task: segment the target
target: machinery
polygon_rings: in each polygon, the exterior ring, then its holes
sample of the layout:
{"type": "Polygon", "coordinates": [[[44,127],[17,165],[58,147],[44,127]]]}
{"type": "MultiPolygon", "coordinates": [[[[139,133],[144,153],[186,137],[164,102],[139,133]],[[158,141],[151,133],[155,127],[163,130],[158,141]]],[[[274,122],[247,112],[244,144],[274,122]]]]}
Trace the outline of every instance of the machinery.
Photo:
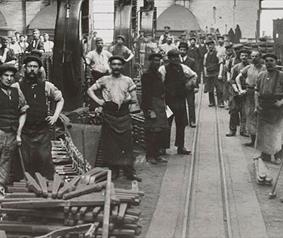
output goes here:
{"type": "Polygon", "coordinates": [[[140,30],[145,32],[145,35],[149,35],[154,37],[155,35],[156,26],[157,22],[157,10],[155,6],[154,8],[154,0],[144,0],[144,6],[140,8],[140,30]]]}
{"type": "Polygon", "coordinates": [[[61,89],[65,100],[65,104],[64,111],[70,111],[82,106],[83,101],[82,96],[83,73],[82,48],[81,43],[82,35],[88,32],[89,0],[78,0],[74,1],[68,0],[58,0],[56,25],[55,28],[53,64],[52,76],[54,84],[61,89]]]}

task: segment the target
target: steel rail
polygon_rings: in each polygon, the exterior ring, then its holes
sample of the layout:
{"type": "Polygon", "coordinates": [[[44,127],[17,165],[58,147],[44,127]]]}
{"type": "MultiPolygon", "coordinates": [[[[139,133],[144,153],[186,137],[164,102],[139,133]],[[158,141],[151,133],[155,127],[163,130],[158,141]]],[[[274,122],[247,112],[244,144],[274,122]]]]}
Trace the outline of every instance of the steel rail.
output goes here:
{"type": "MultiPolygon", "coordinates": [[[[194,136],[192,150],[192,156],[190,169],[188,189],[186,194],[185,201],[184,214],[183,218],[181,234],[181,238],[188,238],[189,224],[189,219],[191,211],[191,204],[193,195],[196,163],[198,159],[197,152],[199,148],[198,147],[200,136],[200,124],[201,110],[203,94],[203,85],[201,85],[200,90],[199,99],[199,103],[197,115],[197,125],[196,130],[194,136]]],[[[221,138],[219,120],[218,109],[216,106],[215,111],[215,115],[216,119],[215,121],[216,133],[217,149],[219,165],[220,169],[222,198],[223,206],[223,216],[225,228],[225,238],[232,238],[233,236],[231,223],[231,219],[229,205],[229,200],[227,182],[226,177],[225,162],[223,158],[223,154],[221,138]]]]}

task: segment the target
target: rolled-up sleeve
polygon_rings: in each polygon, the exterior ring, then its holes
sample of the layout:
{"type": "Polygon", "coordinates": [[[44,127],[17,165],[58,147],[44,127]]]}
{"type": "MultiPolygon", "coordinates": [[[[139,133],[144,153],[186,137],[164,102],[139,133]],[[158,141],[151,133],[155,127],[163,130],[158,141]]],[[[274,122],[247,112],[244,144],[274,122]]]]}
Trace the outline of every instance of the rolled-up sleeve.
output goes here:
{"type": "Polygon", "coordinates": [[[51,98],[55,101],[59,101],[63,98],[62,93],[55,85],[49,82],[46,82],[45,88],[47,96],[51,98]]]}
{"type": "Polygon", "coordinates": [[[189,77],[189,79],[195,77],[197,77],[197,74],[191,69],[187,66],[183,64],[181,64],[181,65],[183,69],[183,73],[184,71],[185,75],[189,77]]]}
{"type": "Polygon", "coordinates": [[[162,80],[164,83],[166,74],[166,69],[164,65],[160,67],[158,71],[159,71],[162,77],[162,80]]]}
{"type": "Polygon", "coordinates": [[[136,90],[136,85],[132,79],[131,78],[127,78],[129,79],[129,83],[128,88],[129,92],[133,92],[132,91],[136,90]]]}
{"type": "Polygon", "coordinates": [[[16,83],[12,85],[12,87],[17,89],[18,91],[19,99],[18,110],[19,108],[19,113],[22,114],[27,113],[25,112],[29,109],[29,105],[28,105],[23,93],[20,88],[19,84],[17,83],[16,83]]]}

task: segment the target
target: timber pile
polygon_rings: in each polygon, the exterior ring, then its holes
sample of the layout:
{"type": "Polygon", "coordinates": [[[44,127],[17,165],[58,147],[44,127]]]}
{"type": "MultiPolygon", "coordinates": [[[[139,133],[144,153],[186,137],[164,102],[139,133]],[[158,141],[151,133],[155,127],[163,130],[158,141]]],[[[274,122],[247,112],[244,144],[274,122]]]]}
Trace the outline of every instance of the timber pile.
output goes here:
{"type": "Polygon", "coordinates": [[[28,237],[40,237],[45,238],[52,237],[65,237],[68,235],[73,235],[70,237],[133,237],[140,234],[141,228],[139,224],[140,210],[135,207],[139,204],[143,193],[138,190],[137,183],[133,183],[131,190],[114,188],[114,186],[111,182],[111,171],[103,168],[94,168],[86,173],[75,177],[70,182],[66,182],[56,173],[53,181],[49,181],[38,173],[33,177],[29,174],[25,172],[25,180],[19,182],[15,182],[12,186],[8,187],[8,192],[4,199],[0,200],[1,207],[0,210],[2,218],[0,222],[0,230],[4,230],[9,237],[19,237],[24,235],[28,237]]]}

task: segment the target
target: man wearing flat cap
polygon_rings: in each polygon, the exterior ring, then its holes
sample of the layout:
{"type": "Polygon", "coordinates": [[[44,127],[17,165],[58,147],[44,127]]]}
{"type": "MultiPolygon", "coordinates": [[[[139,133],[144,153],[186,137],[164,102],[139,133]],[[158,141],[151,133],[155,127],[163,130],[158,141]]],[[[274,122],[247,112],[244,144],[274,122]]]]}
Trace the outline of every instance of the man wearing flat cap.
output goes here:
{"type": "Polygon", "coordinates": [[[117,178],[121,168],[124,172],[124,175],[130,180],[135,180],[142,181],[136,174],[134,167],[133,142],[132,139],[132,126],[130,112],[130,105],[137,105],[136,86],[132,79],[126,76],[121,73],[125,62],[123,57],[119,56],[112,56],[109,60],[111,70],[111,74],[100,78],[89,88],[87,92],[91,99],[100,105],[103,117],[102,132],[101,138],[102,142],[102,147],[103,159],[107,162],[108,166],[113,172],[113,178],[117,178]],[[102,98],[97,97],[96,92],[101,91],[102,98]]]}
{"type": "Polygon", "coordinates": [[[282,141],[283,119],[283,73],[276,68],[277,57],[273,54],[267,54],[262,57],[264,58],[267,71],[264,71],[259,74],[256,86],[255,100],[256,110],[258,114],[257,132],[256,145],[256,149],[260,151],[261,153],[260,157],[265,161],[270,161],[279,164],[282,157],[282,141]]]}
{"type": "Polygon", "coordinates": [[[37,50],[41,52],[42,54],[44,51],[44,44],[40,39],[40,33],[39,29],[34,29],[33,32],[33,39],[30,41],[28,46],[26,50],[27,52],[31,52],[33,50],[37,50]]]}
{"type": "Polygon", "coordinates": [[[240,135],[244,137],[249,137],[246,130],[246,119],[245,115],[244,108],[245,95],[241,93],[237,85],[236,80],[237,77],[244,68],[249,65],[249,61],[248,60],[250,52],[251,51],[245,50],[247,49],[242,49],[239,53],[239,55],[241,62],[232,67],[231,72],[231,78],[230,83],[233,89],[232,93],[229,100],[229,109],[230,119],[229,126],[230,132],[226,134],[227,137],[231,137],[236,135],[238,125],[239,127],[240,125],[240,135]]]}
{"type": "Polygon", "coordinates": [[[118,35],[116,38],[116,44],[110,48],[110,53],[111,51],[112,55],[119,56],[123,58],[125,62],[130,62],[134,57],[134,55],[132,51],[126,46],[125,45],[126,39],[124,35],[118,35]]]}
{"type": "Polygon", "coordinates": [[[170,131],[174,117],[175,117],[176,129],[176,134],[175,145],[177,148],[177,153],[184,155],[190,154],[190,151],[186,149],[184,145],[185,143],[185,128],[188,124],[188,120],[186,107],[186,103],[187,85],[191,85],[191,81],[195,81],[198,75],[187,66],[180,63],[179,52],[178,50],[170,50],[167,55],[169,61],[168,65],[164,65],[160,67],[159,72],[161,73],[162,77],[165,87],[165,99],[166,103],[169,107],[173,113],[173,116],[169,118],[169,132],[166,139],[166,143],[164,140],[163,146],[166,148],[170,148],[170,131]]]}
{"type": "Polygon", "coordinates": [[[208,48],[208,52],[205,55],[203,64],[204,66],[205,88],[205,92],[208,92],[209,96],[209,107],[213,107],[217,104],[215,102],[214,91],[216,88],[217,102],[219,107],[223,107],[224,106],[223,97],[223,87],[222,89],[223,84],[221,83],[219,79],[220,67],[220,60],[217,55],[217,52],[215,48],[215,43],[213,40],[209,40],[206,43],[208,48]]]}
{"type": "Polygon", "coordinates": [[[171,30],[170,26],[165,26],[164,29],[164,33],[160,36],[159,41],[158,40],[159,46],[160,46],[166,43],[167,42],[167,38],[171,38],[171,39],[174,44],[174,36],[170,34],[170,28],[171,30]]]}
{"type": "Polygon", "coordinates": [[[6,184],[10,182],[11,165],[17,158],[17,145],[21,146],[22,138],[22,129],[24,125],[26,118],[26,113],[28,106],[24,97],[20,89],[12,86],[17,69],[11,65],[5,64],[0,65],[0,197],[4,196],[6,184]]]}
{"type": "Polygon", "coordinates": [[[161,64],[162,55],[160,54],[154,53],[149,56],[150,65],[146,72],[142,75],[141,79],[142,89],[142,98],[141,107],[144,112],[145,120],[145,125],[146,151],[146,160],[153,164],[162,163],[166,163],[166,160],[158,156],[159,149],[162,147],[162,140],[163,132],[169,129],[168,121],[166,114],[165,90],[161,75],[158,70],[161,64]]]}
{"type": "Polygon", "coordinates": [[[53,126],[56,122],[63,108],[64,102],[61,91],[56,88],[51,82],[40,80],[39,70],[42,65],[41,60],[35,56],[29,56],[24,59],[25,70],[23,80],[19,83],[15,83],[15,87],[20,88],[24,95],[30,108],[27,113],[27,117],[25,125],[23,129],[23,141],[22,152],[25,163],[26,170],[33,176],[35,172],[39,172],[48,179],[53,179],[54,167],[51,155],[51,136],[49,130],[49,126],[53,126]],[[50,103],[55,104],[55,110],[52,114],[50,107],[50,103]]]}

